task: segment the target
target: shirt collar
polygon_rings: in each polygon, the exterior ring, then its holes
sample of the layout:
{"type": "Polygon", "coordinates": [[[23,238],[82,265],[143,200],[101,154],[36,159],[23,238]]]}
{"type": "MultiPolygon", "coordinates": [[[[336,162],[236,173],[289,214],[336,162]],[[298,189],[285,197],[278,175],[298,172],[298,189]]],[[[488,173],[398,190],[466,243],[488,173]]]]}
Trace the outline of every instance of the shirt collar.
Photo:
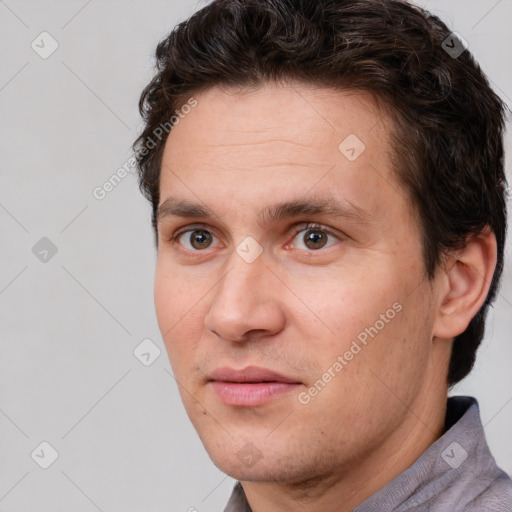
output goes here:
{"type": "MultiPolygon", "coordinates": [[[[445,425],[445,433],[434,443],[406,470],[356,508],[352,512],[381,512],[397,510],[410,510],[419,507],[438,495],[442,490],[454,485],[464,472],[469,473],[474,480],[479,474],[486,475],[481,469],[489,466],[489,457],[494,464],[485,439],[477,401],[471,397],[459,396],[448,398],[445,425]]],[[[252,512],[240,482],[237,481],[224,512],[252,512]]],[[[490,483],[483,477],[482,485],[490,483]]]]}

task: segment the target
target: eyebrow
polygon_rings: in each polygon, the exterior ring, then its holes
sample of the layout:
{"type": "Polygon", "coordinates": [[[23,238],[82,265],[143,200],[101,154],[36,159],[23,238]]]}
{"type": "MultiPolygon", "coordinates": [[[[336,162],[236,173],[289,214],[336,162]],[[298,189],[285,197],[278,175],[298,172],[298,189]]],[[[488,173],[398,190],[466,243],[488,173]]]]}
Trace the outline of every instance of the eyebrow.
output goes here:
{"type": "MultiPolygon", "coordinates": [[[[258,213],[258,223],[263,226],[278,223],[284,219],[298,217],[302,215],[324,215],[339,218],[345,218],[367,223],[371,218],[369,213],[345,200],[342,201],[332,198],[313,198],[309,199],[303,198],[264,206],[258,213]]],[[[208,206],[179,198],[169,197],[157,208],[157,223],[161,222],[165,217],[204,218],[212,218],[219,217],[208,206]]]]}

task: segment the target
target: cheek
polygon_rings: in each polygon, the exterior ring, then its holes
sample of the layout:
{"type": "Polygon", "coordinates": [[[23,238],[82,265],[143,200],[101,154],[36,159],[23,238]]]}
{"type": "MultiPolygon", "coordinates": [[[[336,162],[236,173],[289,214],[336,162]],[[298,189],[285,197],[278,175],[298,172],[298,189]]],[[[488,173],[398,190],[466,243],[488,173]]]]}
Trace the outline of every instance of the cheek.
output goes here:
{"type": "MultiPolygon", "coordinates": [[[[374,319],[372,323],[362,328],[355,322],[347,328],[347,335],[341,335],[329,345],[325,352],[319,346],[315,356],[318,372],[309,384],[306,397],[302,396],[303,400],[309,399],[309,404],[304,407],[304,413],[323,428],[330,439],[340,439],[339,432],[343,432],[343,439],[352,445],[371,439],[390,428],[411,404],[418,393],[427,367],[429,352],[426,320],[410,321],[411,304],[406,303],[398,313],[383,326],[374,319]],[[364,333],[365,344],[360,341],[359,333],[364,333]]],[[[381,312],[385,314],[386,307],[381,312]]]]}
{"type": "Polygon", "coordinates": [[[313,282],[298,281],[292,285],[298,297],[302,297],[307,309],[299,305],[295,310],[297,323],[329,352],[337,352],[341,350],[359,335],[361,339],[368,335],[366,330],[374,328],[376,323],[379,331],[387,330],[397,314],[392,305],[400,299],[400,294],[393,283],[387,278],[368,272],[359,275],[353,274],[345,279],[336,279],[332,274],[328,278],[313,282]],[[384,325],[381,314],[387,322],[384,325]]]}
{"type": "Polygon", "coordinates": [[[202,325],[199,318],[201,305],[197,304],[198,300],[189,293],[190,287],[180,279],[175,276],[179,275],[165,272],[157,265],[154,286],[154,299],[157,322],[173,369],[179,369],[182,365],[175,362],[185,360],[197,344],[195,340],[199,339],[201,333],[197,326],[202,325]]]}
{"type": "Polygon", "coordinates": [[[188,282],[183,273],[168,261],[164,253],[159,252],[156,268],[154,282],[154,297],[155,309],[160,330],[163,335],[178,328],[178,324],[181,325],[187,314],[187,310],[192,312],[195,303],[192,283],[188,282]]]}
{"type": "Polygon", "coordinates": [[[168,277],[162,276],[162,273],[157,270],[155,275],[154,292],[154,296],[155,310],[160,331],[163,337],[173,326],[177,321],[181,305],[177,298],[175,287],[171,284],[172,282],[168,277]]]}
{"type": "Polygon", "coordinates": [[[429,329],[431,321],[427,310],[428,294],[424,285],[411,292],[412,274],[404,275],[390,265],[384,265],[385,271],[379,271],[376,266],[364,272],[354,273],[345,279],[324,279],[315,288],[310,281],[305,285],[297,280],[294,286],[298,296],[308,297],[308,305],[311,309],[305,315],[302,308],[296,310],[296,322],[303,334],[304,348],[310,356],[311,365],[315,370],[315,381],[319,376],[332,383],[318,402],[325,400],[337,403],[340,396],[345,397],[345,405],[355,399],[353,412],[356,413],[363,389],[370,409],[377,406],[390,392],[378,377],[383,378],[387,385],[398,392],[404,389],[412,391],[411,386],[425,370],[429,347],[429,329]],[[329,371],[337,377],[329,376],[329,371]],[[313,295],[310,290],[317,290],[313,295]],[[374,399],[367,396],[374,394],[374,399]]]}

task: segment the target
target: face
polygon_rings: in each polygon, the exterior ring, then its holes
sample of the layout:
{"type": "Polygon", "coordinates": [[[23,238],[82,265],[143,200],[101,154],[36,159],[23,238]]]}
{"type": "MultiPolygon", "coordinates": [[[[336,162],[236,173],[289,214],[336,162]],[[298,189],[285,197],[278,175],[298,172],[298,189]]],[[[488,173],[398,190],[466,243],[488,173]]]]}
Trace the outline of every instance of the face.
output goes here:
{"type": "Polygon", "coordinates": [[[368,95],[298,85],[267,85],[245,92],[216,88],[196,95],[197,106],[172,129],[165,147],[160,181],[159,242],[155,284],[155,302],[158,322],[187,413],[216,466],[238,480],[297,482],[344,471],[388,443],[400,443],[401,432],[421,427],[409,410],[421,410],[430,393],[433,331],[436,289],[425,277],[420,237],[403,189],[397,184],[390,158],[390,122],[368,95]]]}

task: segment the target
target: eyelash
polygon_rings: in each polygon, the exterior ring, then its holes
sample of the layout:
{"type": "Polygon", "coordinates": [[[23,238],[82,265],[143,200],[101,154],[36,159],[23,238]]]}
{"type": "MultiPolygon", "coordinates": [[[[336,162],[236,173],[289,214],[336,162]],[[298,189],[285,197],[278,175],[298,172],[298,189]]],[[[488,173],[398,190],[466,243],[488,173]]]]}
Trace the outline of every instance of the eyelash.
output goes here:
{"type": "MultiPolygon", "coordinates": [[[[308,223],[297,226],[297,227],[294,231],[292,240],[296,238],[299,233],[303,231],[314,230],[322,231],[335,238],[341,240],[340,236],[337,235],[327,228],[317,223],[308,223]]],[[[208,231],[211,235],[213,233],[204,226],[199,225],[193,226],[185,230],[176,232],[170,239],[172,243],[179,242],[180,237],[187,233],[200,230],[208,231]]],[[[181,250],[191,253],[200,254],[207,251],[210,247],[203,250],[192,250],[186,249],[181,246],[181,250]]],[[[316,250],[311,250],[299,249],[302,251],[312,253],[321,252],[323,248],[316,250]]],[[[189,257],[195,257],[194,255],[189,257]]],[[[329,246],[325,248],[331,247],[329,246]]]]}

